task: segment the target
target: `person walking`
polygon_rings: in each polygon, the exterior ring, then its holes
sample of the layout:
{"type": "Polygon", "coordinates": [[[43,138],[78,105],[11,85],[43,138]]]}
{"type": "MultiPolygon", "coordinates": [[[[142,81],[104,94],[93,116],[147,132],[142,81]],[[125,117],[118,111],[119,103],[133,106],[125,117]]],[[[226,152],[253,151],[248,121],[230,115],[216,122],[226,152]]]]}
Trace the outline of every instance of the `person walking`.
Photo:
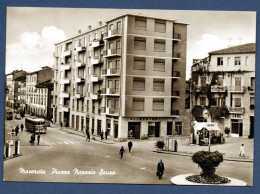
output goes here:
{"type": "Polygon", "coordinates": [[[23,132],[24,126],[22,122],[20,128],[21,128],[21,132],[23,132]]]}
{"type": "Polygon", "coordinates": [[[131,149],[133,145],[134,144],[130,141],[129,140],[128,145],[129,153],[131,153],[131,149]]]}
{"type": "Polygon", "coordinates": [[[119,152],[120,156],[121,156],[120,159],[124,158],[123,157],[124,151],[125,153],[123,146],[122,146],[119,152]]]}
{"type": "Polygon", "coordinates": [[[40,133],[38,133],[37,138],[37,145],[39,145],[40,141],[40,133]]]}
{"type": "Polygon", "coordinates": [[[15,133],[17,137],[19,130],[19,126],[17,125],[15,129],[15,133]]]}
{"type": "Polygon", "coordinates": [[[103,136],[104,134],[103,129],[100,134],[101,140],[102,141],[103,140],[103,136]]]}
{"type": "Polygon", "coordinates": [[[61,120],[60,124],[62,130],[63,128],[63,122],[61,120]]]}
{"type": "Polygon", "coordinates": [[[85,140],[90,142],[90,133],[88,129],[86,131],[87,139],[85,140]]]}
{"type": "Polygon", "coordinates": [[[163,179],[162,178],[165,168],[164,167],[164,163],[162,161],[161,159],[157,166],[157,177],[158,175],[159,179],[163,179]]]}
{"type": "Polygon", "coordinates": [[[105,133],[105,138],[107,141],[108,133],[109,133],[108,130],[108,128],[105,133]]]}
{"type": "Polygon", "coordinates": [[[31,136],[31,140],[30,141],[31,145],[34,145],[35,137],[35,136],[34,132],[31,136]]]}
{"type": "Polygon", "coordinates": [[[244,145],[243,143],[240,148],[240,152],[239,156],[245,156],[245,152],[244,145]]]}

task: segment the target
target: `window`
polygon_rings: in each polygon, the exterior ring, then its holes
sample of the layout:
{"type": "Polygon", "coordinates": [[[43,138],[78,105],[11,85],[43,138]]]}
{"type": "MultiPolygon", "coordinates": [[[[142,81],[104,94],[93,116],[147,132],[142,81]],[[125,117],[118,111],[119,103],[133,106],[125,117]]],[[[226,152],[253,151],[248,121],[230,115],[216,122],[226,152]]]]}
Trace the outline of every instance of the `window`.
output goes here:
{"type": "Polygon", "coordinates": [[[154,42],[154,51],[161,52],[165,52],[165,40],[155,39],[154,42]]]}
{"type": "Polygon", "coordinates": [[[135,29],[140,30],[146,30],[146,27],[147,19],[142,17],[135,17],[135,29]]]}
{"type": "Polygon", "coordinates": [[[223,57],[218,57],[217,60],[217,65],[219,66],[223,66],[223,57]]]}
{"type": "Polygon", "coordinates": [[[140,57],[134,57],[134,64],[133,69],[136,70],[145,70],[145,68],[146,58],[140,57]]]}
{"type": "Polygon", "coordinates": [[[172,135],[172,124],[174,123],[170,122],[167,122],[167,135],[172,135]]]}
{"type": "Polygon", "coordinates": [[[145,78],[133,78],[133,90],[141,90],[139,91],[144,90],[145,90],[145,78]]]}
{"type": "Polygon", "coordinates": [[[235,86],[241,86],[241,77],[235,77],[235,86]]]}
{"type": "Polygon", "coordinates": [[[175,122],[175,135],[182,135],[182,122],[175,122]]]}
{"type": "Polygon", "coordinates": [[[163,59],[154,59],[154,66],[153,70],[156,71],[160,71],[164,72],[165,70],[165,60],[163,59]]]}
{"type": "Polygon", "coordinates": [[[229,65],[230,59],[230,57],[228,57],[227,60],[227,65],[229,65]]]}
{"type": "Polygon", "coordinates": [[[153,79],[153,91],[164,91],[164,84],[165,80],[163,79],[153,79]]]}
{"type": "Polygon", "coordinates": [[[247,67],[248,63],[248,56],[246,56],[245,60],[245,64],[247,67]]]}
{"type": "Polygon", "coordinates": [[[255,87],[255,77],[251,77],[250,80],[250,85],[251,87],[255,87]]]}
{"type": "Polygon", "coordinates": [[[206,104],[206,97],[200,97],[200,105],[201,105],[205,106],[206,104]]]}
{"type": "Polygon", "coordinates": [[[113,24],[110,24],[109,26],[109,30],[113,30],[113,24]]]}
{"type": "Polygon", "coordinates": [[[121,28],[121,21],[118,21],[117,24],[117,29],[120,30],[121,28]]]}
{"type": "Polygon", "coordinates": [[[160,20],[155,20],[155,32],[160,32],[165,33],[166,31],[166,21],[160,20]]]}
{"type": "Polygon", "coordinates": [[[206,85],[206,78],[207,77],[203,76],[201,78],[201,85],[204,86],[206,85]]]}
{"type": "Polygon", "coordinates": [[[153,100],[153,110],[156,111],[163,111],[164,109],[164,99],[156,98],[154,99],[153,100]]]}
{"type": "Polygon", "coordinates": [[[224,98],[218,97],[220,98],[214,98],[215,102],[216,102],[216,106],[220,106],[219,107],[225,106],[225,98],[224,98]]]}
{"type": "Polygon", "coordinates": [[[139,37],[135,37],[134,40],[134,49],[137,50],[146,50],[146,38],[139,37]]]}
{"type": "Polygon", "coordinates": [[[235,107],[241,107],[241,98],[235,98],[235,107]]]}
{"type": "Polygon", "coordinates": [[[144,111],[144,102],[145,102],[144,98],[133,98],[132,110],[135,111],[144,111]]]}
{"type": "Polygon", "coordinates": [[[255,104],[255,97],[250,97],[250,106],[255,104]]]}
{"type": "Polygon", "coordinates": [[[235,65],[241,65],[241,58],[239,57],[235,57],[235,65]]]}

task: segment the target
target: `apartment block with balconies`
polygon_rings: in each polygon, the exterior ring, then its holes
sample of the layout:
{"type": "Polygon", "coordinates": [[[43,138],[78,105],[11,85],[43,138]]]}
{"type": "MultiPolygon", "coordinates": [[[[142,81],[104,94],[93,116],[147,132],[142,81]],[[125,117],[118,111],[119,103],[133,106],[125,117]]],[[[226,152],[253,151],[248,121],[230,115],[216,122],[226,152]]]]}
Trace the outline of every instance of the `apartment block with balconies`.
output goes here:
{"type": "Polygon", "coordinates": [[[148,137],[158,137],[176,135],[186,135],[190,132],[184,120],[185,102],[185,89],[187,30],[187,25],[173,20],[126,14],[107,21],[105,24],[73,37],[55,45],[57,50],[54,55],[56,69],[54,91],[56,95],[57,108],[54,112],[55,122],[58,123],[62,122],[66,125],[77,130],[81,130],[85,127],[95,135],[99,135],[101,131],[109,131],[110,138],[116,138],[121,141],[131,138],[142,139],[148,137]],[[64,84],[70,86],[65,96],[63,90],[64,84]],[[82,49],[78,49],[79,42],[82,49]],[[66,104],[67,110],[63,109],[66,104]]]}
{"type": "Polygon", "coordinates": [[[251,43],[210,52],[209,57],[202,60],[194,60],[194,64],[192,68],[193,94],[193,106],[202,106],[210,108],[215,106],[222,107],[226,107],[230,115],[217,119],[213,120],[218,123],[223,132],[226,127],[231,129],[231,135],[236,137],[245,136],[254,137],[254,109],[255,95],[254,97],[255,89],[255,44],[251,43]]]}

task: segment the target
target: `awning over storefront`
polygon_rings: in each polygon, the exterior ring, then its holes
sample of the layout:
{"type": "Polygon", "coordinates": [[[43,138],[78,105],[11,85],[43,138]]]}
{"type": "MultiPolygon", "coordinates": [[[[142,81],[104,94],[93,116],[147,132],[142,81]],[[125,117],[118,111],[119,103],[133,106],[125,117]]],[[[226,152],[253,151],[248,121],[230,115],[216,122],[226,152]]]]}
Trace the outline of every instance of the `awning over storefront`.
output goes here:
{"type": "Polygon", "coordinates": [[[209,131],[219,131],[221,130],[218,125],[217,123],[213,122],[199,122],[195,121],[194,124],[194,132],[196,135],[198,130],[199,131],[203,129],[204,128],[205,128],[209,131]]]}

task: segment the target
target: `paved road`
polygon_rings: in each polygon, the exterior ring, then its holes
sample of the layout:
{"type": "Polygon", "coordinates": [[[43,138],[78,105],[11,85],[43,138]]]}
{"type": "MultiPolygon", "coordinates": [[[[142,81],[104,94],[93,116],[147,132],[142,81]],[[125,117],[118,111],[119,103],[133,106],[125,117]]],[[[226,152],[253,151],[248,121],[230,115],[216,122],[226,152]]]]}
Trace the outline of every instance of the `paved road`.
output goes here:
{"type": "MultiPolygon", "coordinates": [[[[125,145],[126,152],[122,160],[119,156],[119,147],[114,146],[95,141],[87,142],[83,137],[68,133],[55,128],[48,128],[47,134],[41,137],[41,145],[43,145],[43,140],[45,146],[30,146],[29,142],[30,133],[25,131],[19,134],[21,141],[21,150],[23,155],[20,157],[4,161],[4,181],[11,181],[47,182],[64,182],[87,183],[121,183],[144,184],[170,184],[170,178],[176,175],[190,173],[199,173],[200,169],[192,162],[190,157],[172,155],[168,155],[133,149],[133,153],[128,153],[125,145]],[[157,163],[161,158],[164,162],[166,170],[162,180],[159,180],[155,175],[157,163]],[[30,170],[45,170],[45,174],[22,174],[19,169],[30,170]],[[73,170],[85,171],[86,175],[78,174],[74,174],[73,170]],[[108,173],[113,174],[99,174],[102,169],[108,173]],[[56,174],[62,171],[69,174],[56,174]],[[97,174],[90,174],[95,172],[97,174]]],[[[223,176],[227,176],[244,180],[251,186],[253,183],[253,164],[244,162],[230,162],[224,161],[217,170],[217,174],[223,176]]],[[[7,121],[6,126],[10,125],[18,121],[7,121]]]]}

